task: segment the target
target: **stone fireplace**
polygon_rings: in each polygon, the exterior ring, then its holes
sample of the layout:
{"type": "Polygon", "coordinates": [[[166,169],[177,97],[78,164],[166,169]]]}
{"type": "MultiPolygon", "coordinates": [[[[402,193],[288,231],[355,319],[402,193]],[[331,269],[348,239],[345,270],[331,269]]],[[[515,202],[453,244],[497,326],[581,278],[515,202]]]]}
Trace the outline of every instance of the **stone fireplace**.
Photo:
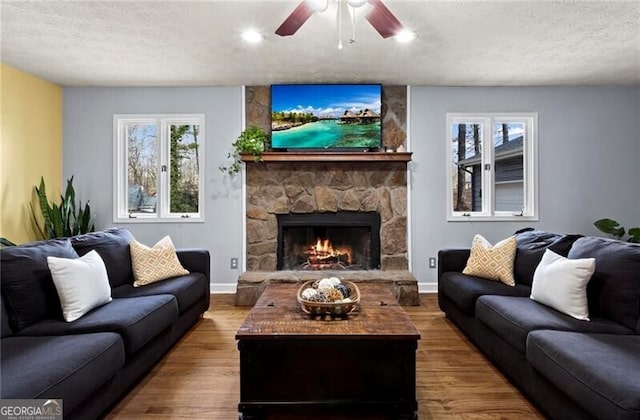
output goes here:
{"type": "Polygon", "coordinates": [[[257,164],[248,164],[247,175],[247,271],[273,271],[277,269],[277,252],[278,216],[293,214],[372,212],[380,215],[380,270],[404,270],[408,268],[407,252],[406,183],[406,163],[359,162],[343,163],[306,162],[276,163],[266,162],[257,164]]]}
{"type": "MultiPolygon", "coordinates": [[[[246,259],[247,271],[240,276],[235,302],[240,305],[252,305],[268,281],[298,281],[333,275],[354,281],[383,281],[390,284],[403,304],[418,304],[417,282],[408,270],[407,247],[407,162],[382,160],[341,162],[331,161],[268,161],[257,163],[247,162],[246,185],[246,259]],[[355,214],[375,214],[379,221],[379,261],[374,261],[373,267],[352,270],[339,267],[334,267],[319,274],[317,270],[305,270],[300,267],[278,267],[278,233],[280,229],[277,219],[286,220],[294,216],[301,216],[302,224],[310,218],[322,215],[320,225],[335,222],[326,222],[328,216],[342,218],[352,216],[351,226],[360,223],[355,214]]],[[[306,225],[304,234],[313,237],[313,229],[306,225]]]]}
{"type": "MultiPolygon", "coordinates": [[[[419,305],[417,281],[408,270],[407,205],[407,164],[410,160],[410,153],[283,153],[265,152],[263,156],[264,162],[255,163],[251,158],[246,160],[246,271],[239,277],[236,295],[236,305],[253,305],[266,285],[271,281],[296,282],[334,276],[353,281],[374,281],[388,283],[402,305],[419,305]],[[378,222],[364,229],[358,215],[374,215],[378,222]],[[283,222],[295,237],[287,239],[279,238],[282,234],[283,222]],[[340,223],[353,229],[340,232],[335,230],[340,223]],[[292,258],[284,255],[288,251],[297,254],[292,258]]],[[[394,149],[406,143],[406,86],[382,86],[382,146],[394,149]]],[[[270,133],[270,88],[266,86],[245,87],[247,126],[255,125],[270,133]]]]}

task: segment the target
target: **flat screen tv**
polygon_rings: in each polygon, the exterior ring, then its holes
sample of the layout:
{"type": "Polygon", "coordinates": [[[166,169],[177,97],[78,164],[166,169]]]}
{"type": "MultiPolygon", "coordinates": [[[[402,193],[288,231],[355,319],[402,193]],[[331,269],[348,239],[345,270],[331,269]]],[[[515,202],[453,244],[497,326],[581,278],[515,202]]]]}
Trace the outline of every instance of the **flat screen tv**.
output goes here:
{"type": "Polygon", "coordinates": [[[271,85],[272,129],[271,143],[274,150],[289,150],[367,151],[378,150],[381,146],[381,84],[294,84],[289,85],[271,85]]]}

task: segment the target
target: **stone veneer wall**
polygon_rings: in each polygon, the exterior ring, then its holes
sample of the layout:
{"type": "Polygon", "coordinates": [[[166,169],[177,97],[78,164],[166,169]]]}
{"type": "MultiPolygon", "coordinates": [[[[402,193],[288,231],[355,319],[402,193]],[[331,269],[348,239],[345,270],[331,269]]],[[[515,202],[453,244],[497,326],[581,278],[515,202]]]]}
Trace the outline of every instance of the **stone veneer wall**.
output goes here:
{"type": "MultiPolygon", "coordinates": [[[[383,147],[390,147],[394,149],[401,145],[406,145],[407,91],[406,86],[382,86],[381,120],[382,140],[383,147]]],[[[245,90],[246,118],[246,125],[249,126],[255,125],[263,129],[269,135],[271,131],[270,86],[247,86],[245,90]]]]}
{"type": "Polygon", "coordinates": [[[272,271],[276,269],[277,223],[276,214],[349,211],[378,211],[381,216],[381,270],[407,270],[407,196],[406,164],[401,162],[359,162],[355,163],[287,162],[283,163],[269,162],[265,163],[248,163],[247,173],[247,271],[272,271]]]}

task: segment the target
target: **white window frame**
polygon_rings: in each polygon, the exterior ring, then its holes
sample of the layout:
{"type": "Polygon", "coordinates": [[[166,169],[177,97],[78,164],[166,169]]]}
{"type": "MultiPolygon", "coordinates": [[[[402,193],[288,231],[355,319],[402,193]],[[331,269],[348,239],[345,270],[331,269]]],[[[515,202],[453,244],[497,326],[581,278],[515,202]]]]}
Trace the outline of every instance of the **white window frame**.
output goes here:
{"type": "Polygon", "coordinates": [[[114,114],[113,119],[114,145],[113,160],[114,164],[113,219],[113,223],[183,223],[204,222],[204,209],[205,165],[204,161],[205,151],[205,114],[114,114]],[[130,124],[157,124],[159,128],[158,165],[158,196],[156,213],[152,214],[137,213],[133,215],[128,212],[128,179],[127,175],[128,165],[128,154],[126,126],[130,124]],[[169,162],[170,144],[170,128],[171,124],[195,124],[199,126],[198,164],[199,168],[198,213],[173,213],[169,211],[170,196],[169,192],[170,166],[169,162]]]}
{"type": "Polygon", "coordinates": [[[538,163],[537,154],[538,132],[537,113],[446,113],[446,137],[447,145],[446,149],[447,183],[446,196],[447,210],[447,221],[458,222],[467,221],[538,221],[538,163]],[[454,169],[450,163],[453,150],[453,144],[451,140],[451,127],[453,123],[482,124],[482,168],[486,163],[490,165],[488,170],[483,170],[482,175],[483,194],[482,211],[454,211],[453,200],[453,183],[454,169]],[[524,207],[521,212],[495,211],[495,169],[493,139],[492,137],[494,124],[510,123],[523,121],[526,125],[523,149],[523,154],[524,207]]]}

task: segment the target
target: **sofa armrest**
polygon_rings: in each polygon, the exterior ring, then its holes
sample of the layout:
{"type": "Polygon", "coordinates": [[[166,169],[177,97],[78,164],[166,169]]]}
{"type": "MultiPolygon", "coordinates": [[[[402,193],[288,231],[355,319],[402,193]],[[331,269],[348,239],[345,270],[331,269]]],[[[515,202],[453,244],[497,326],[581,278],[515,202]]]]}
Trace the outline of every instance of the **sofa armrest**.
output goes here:
{"type": "Polygon", "coordinates": [[[438,252],[438,279],[440,279],[443,273],[451,271],[456,272],[462,272],[470,255],[470,249],[443,249],[438,252]]]}
{"type": "Polygon", "coordinates": [[[183,267],[190,272],[198,272],[204,274],[208,282],[210,282],[210,254],[208,250],[204,249],[197,249],[177,249],[176,252],[179,260],[183,267]]]}

